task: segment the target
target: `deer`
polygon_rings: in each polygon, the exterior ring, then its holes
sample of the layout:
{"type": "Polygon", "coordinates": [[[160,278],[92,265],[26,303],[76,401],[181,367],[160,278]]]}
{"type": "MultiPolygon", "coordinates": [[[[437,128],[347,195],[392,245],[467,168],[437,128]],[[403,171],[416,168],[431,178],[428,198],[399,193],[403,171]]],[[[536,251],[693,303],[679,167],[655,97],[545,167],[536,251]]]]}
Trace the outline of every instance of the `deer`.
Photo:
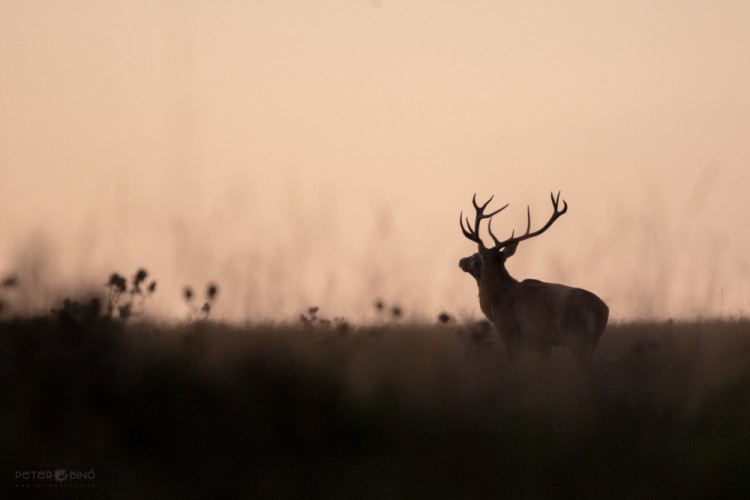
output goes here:
{"type": "Polygon", "coordinates": [[[539,236],[550,228],[556,220],[567,212],[568,206],[564,199],[560,208],[560,191],[550,194],[553,211],[548,221],[539,229],[532,232],[530,209],[527,205],[527,228],[523,235],[515,236],[515,229],[507,240],[499,241],[492,231],[492,217],[506,209],[509,204],[489,213],[484,212],[494,196],[481,205],[477,203],[475,193],[472,201],[476,213],[473,228],[467,215],[465,228],[463,211],[460,215],[461,229],[465,237],[478,245],[478,252],[459,260],[459,268],[474,277],[478,286],[480,308],[489,321],[494,325],[505,346],[507,358],[513,359],[522,348],[530,349],[547,356],[553,347],[564,347],[569,349],[580,359],[590,359],[608,321],[609,309],[603,300],[590,291],[559,284],[527,279],[519,282],[510,275],[506,268],[506,260],[514,255],[520,242],[539,236]],[[480,224],[483,219],[489,219],[487,227],[494,244],[491,248],[484,245],[479,233],[480,224]]]}

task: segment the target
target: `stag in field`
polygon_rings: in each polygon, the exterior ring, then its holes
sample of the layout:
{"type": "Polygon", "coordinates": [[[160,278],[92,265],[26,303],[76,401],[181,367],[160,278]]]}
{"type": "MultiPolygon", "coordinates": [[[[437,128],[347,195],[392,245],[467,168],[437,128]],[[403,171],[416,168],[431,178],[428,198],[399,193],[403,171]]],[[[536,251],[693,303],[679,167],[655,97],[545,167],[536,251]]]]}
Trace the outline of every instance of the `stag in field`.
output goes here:
{"type": "Polygon", "coordinates": [[[525,234],[515,237],[514,231],[508,240],[501,241],[496,238],[491,229],[491,218],[506,208],[508,204],[490,213],[484,213],[492,197],[481,206],[476,203],[476,193],[472,200],[476,213],[473,228],[467,216],[465,228],[463,212],[460,217],[461,231],[470,240],[478,245],[478,252],[459,261],[459,268],[475,277],[478,285],[481,310],[495,326],[505,345],[508,356],[512,357],[520,348],[525,347],[547,354],[552,347],[562,346],[585,358],[590,357],[606,327],[609,311],[607,305],[596,295],[586,290],[530,279],[519,282],[508,273],[505,266],[506,260],[514,254],[520,242],[542,234],[561,216],[567,212],[567,202],[560,209],[560,194],[551,194],[553,213],[545,225],[532,233],[530,210],[527,206],[527,228],[525,234]],[[489,219],[488,230],[494,243],[494,247],[486,247],[479,235],[480,223],[483,219],[489,219]]]}

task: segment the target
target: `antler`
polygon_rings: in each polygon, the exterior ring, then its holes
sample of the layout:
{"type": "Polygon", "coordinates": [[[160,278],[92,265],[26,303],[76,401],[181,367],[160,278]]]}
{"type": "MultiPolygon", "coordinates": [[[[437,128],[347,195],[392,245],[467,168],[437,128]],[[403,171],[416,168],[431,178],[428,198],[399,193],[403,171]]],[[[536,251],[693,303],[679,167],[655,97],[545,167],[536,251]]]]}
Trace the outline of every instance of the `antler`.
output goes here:
{"type": "Polygon", "coordinates": [[[499,249],[542,234],[545,231],[561,216],[567,211],[567,203],[563,199],[563,208],[559,210],[560,192],[559,190],[556,198],[553,192],[551,192],[551,199],[553,207],[553,213],[548,221],[543,227],[536,231],[530,233],[531,222],[530,213],[530,209],[527,205],[527,229],[524,235],[518,237],[514,237],[514,231],[509,239],[500,242],[491,231],[491,221],[489,222],[488,227],[489,232],[495,244],[495,249],[499,249]]]}
{"type": "Polygon", "coordinates": [[[472,198],[472,202],[476,212],[475,222],[473,228],[471,227],[468,216],[466,218],[466,224],[468,229],[464,227],[463,219],[463,213],[460,214],[460,223],[463,234],[470,240],[477,243],[480,249],[486,249],[479,235],[479,225],[482,219],[490,218],[503,210],[509,206],[508,204],[493,212],[488,214],[484,214],[484,211],[488,205],[492,200],[494,196],[492,196],[480,207],[476,201],[476,192],[472,198]]]}

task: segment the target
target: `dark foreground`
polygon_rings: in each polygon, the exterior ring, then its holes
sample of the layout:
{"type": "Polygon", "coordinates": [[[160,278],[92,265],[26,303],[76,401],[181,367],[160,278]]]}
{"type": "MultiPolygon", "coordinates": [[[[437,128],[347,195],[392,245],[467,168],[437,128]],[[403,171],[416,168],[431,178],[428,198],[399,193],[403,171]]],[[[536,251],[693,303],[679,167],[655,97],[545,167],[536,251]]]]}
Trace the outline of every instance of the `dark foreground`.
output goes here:
{"type": "Polygon", "coordinates": [[[508,367],[494,334],[472,326],[389,326],[347,329],[268,326],[237,328],[201,322],[176,327],[99,320],[71,321],[44,318],[0,323],[0,497],[177,498],[692,498],[749,497],[750,488],[750,323],[746,321],[610,325],[599,346],[594,367],[581,367],[562,350],[545,359],[529,354],[508,367]]]}

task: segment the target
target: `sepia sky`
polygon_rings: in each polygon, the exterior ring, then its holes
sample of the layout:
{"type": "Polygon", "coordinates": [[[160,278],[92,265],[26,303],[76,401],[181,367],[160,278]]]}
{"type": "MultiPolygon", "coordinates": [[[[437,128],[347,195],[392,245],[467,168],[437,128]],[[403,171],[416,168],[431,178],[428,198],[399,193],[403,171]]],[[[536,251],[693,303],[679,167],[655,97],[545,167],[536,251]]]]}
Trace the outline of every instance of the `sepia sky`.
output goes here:
{"type": "Polygon", "coordinates": [[[221,285],[215,317],[232,320],[293,318],[308,306],[320,305],[322,315],[372,320],[374,299],[401,305],[409,317],[430,318],[444,309],[463,318],[480,317],[474,280],[457,268],[458,259],[476,250],[458,229],[458,212],[470,210],[472,193],[511,205],[492,225],[501,234],[524,230],[527,203],[537,227],[550,215],[549,191],[559,189],[571,208],[546,234],[521,245],[507,267],[517,279],[530,277],[588,288],[608,302],[614,318],[747,314],[750,309],[750,91],[750,3],[743,1],[648,1],[316,0],[127,0],[0,0],[0,274],[17,273],[23,285],[9,299],[18,310],[51,306],[61,295],[92,287],[99,291],[111,271],[130,274],[143,265],[160,281],[150,311],[179,319],[188,314],[179,292],[186,283],[200,289],[212,279],[221,285]]]}

